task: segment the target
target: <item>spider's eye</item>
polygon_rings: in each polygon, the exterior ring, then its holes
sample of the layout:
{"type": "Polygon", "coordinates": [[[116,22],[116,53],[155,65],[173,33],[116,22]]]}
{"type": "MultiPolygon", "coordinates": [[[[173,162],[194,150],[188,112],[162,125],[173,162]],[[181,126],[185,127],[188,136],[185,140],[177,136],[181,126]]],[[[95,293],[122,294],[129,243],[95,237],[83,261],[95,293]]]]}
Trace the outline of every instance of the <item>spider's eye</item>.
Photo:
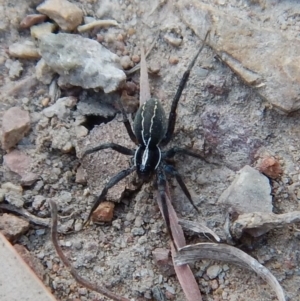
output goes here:
{"type": "Polygon", "coordinates": [[[142,146],[140,146],[137,150],[135,154],[135,158],[134,159],[137,170],[139,176],[143,178],[147,178],[151,176],[154,171],[158,166],[160,162],[161,158],[161,154],[160,149],[156,146],[153,148],[149,148],[142,146]]]}

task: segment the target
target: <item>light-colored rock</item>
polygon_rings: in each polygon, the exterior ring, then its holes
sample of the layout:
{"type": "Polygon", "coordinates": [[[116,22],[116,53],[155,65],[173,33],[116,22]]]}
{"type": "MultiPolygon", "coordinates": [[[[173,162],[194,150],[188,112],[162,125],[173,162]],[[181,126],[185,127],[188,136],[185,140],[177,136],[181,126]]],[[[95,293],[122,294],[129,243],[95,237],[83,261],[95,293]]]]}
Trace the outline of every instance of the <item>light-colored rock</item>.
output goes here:
{"type": "Polygon", "coordinates": [[[107,93],[111,92],[117,89],[121,83],[125,82],[126,76],[121,69],[119,57],[111,52],[96,41],[75,35],[62,33],[58,34],[49,34],[46,36],[42,36],[39,45],[42,57],[51,68],[60,75],[60,83],[70,84],[74,86],[80,86],[86,89],[93,88],[101,88],[107,93]]]}
{"type": "Polygon", "coordinates": [[[4,154],[3,160],[4,158],[4,165],[6,166],[12,171],[22,176],[22,175],[26,173],[30,167],[31,163],[31,158],[29,157],[21,151],[17,150],[14,150],[9,153],[5,155],[4,154]]]}
{"type": "Polygon", "coordinates": [[[35,45],[32,41],[25,41],[23,42],[17,42],[9,46],[9,55],[12,57],[26,59],[38,59],[41,57],[36,46],[35,45]]]}
{"type": "Polygon", "coordinates": [[[9,78],[14,79],[20,76],[21,72],[23,71],[23,67],[19,60],[15,60],[7,59],[5,63],[5,67],[9,69],[9,78]]]}
{"type": "Polygon", "coordinates": [[[48,85],[49,84],[51,83],[55,73],[46,63],[44,59],[40,59],[37,64],[35,68],[36,72],[36,78],[43,83],[48,85]]]}
{"type": "Polygon", "coordinates": [[[29,28],[34,25],[40,23],[44,22],[46,19],[48,17],[42,14],[31,14],[29,15],[28,15],[22,20],[20,24],[20,28],[25,29],[29,28]]]}
{"type": "Polygon", "coordinates": [[[111,202],[102,202],[93,213],[92,216],[93,223],[94,222],[109,222],[112,220],[114,211],[115,204],[111,202]]]}
{"type": "Polygon", "coordinates": [[[50,23],[51,22],[47,22],[33,26],[30,28],[30,32],[32,37],[38,39],[43,35],[45,35],[54,32],[57,27],[56,24],[50,23]]]}
{"type": "Polygon", "coordinates": [[[221,195],[217,203],[224,205],[228,208],[231,208],[239,213],[262,212],[272,212],[272,204],[271,189],[269,179],[265,176],[255,169],[251,167],[246,165],[241,169],[233,182],[221,195]]]}
{"type": "Polygon", "coordinates": [[[73,144],[71,140],[71,135],[68,129],[64,127],[60,127],[60,128],[56,130],[52,130],[51,135],[52,133],[52,148],[61,150],[62,151],[66,153],[70,152],[73,148],[73,144]]]}
{"type": "Polygon", "coordinates": [[[23,191],[23,190],[22,186],[16,185],[10,182],[6,182],[2,184],[1,185],[1,189],[5,190],[7,192],[13,192],[21,194],[23,191]]]}
{"type": "Polygon", "coordinates": [[[1,216],[0,217],[0,230],[5,237],[10,241],[14,241],[23,234],[27,232],[29,228],[29,222],[25,220],[15,216],[11,214],[6,214],[6,213],[1,216]]]}
{"type": "Polygon", "coordinates": [[[29,112],[25,111],[18,107],[13,107],[4,112],[2,123],[2,145],[3,149],[7,150],[16,145],[24,136],[30,129],[30,121],[29,112]]]}
{"type": "Polygon", "coordinates": [[[218,265],[213,265],[209,267],[206,272],[209,278],[212,279],[216,278],[221,272],[222,271],[222,267],[218,265]]]}
{"type": "Polygon", "coordinates": [[[260,16],[261,24],[259,27],[257,18],[253,21],[249,15],[247,10],[231,10],[226,6],[215,6],[198,1],[182,0],[176,4],[183,20],[202,40],[209,29],[210,35],[208,42],[231,69],[250,85],[256,87],[256,91],[265,99],[274,106],[284,112],[291,112],[300,109],[300,60],[299,56],[300,48],[300,40],[290,38],[282,31],[277,28],[267,27],[265,20],[269,18],[278,18],[278,16],[270,14],[265,16],[260,16]]]}
{"type": "Polygon", "coordinates": [[[54,116],[56,116],[61,120],[65,120],[70,114],[70,108],[72,108],[76,105],[77,101],[77,99],[75,97],[71,96],[69,97],[64,97],[57,100],[52,106],[48,107],[43,110],[43,113],[46,117],[51,118],[54,116]]]}
{"type": "Polygon", "coordinates": [[[68,31],[74,30],[77,26],[81,24],[83,16],[83,12],[79,7],[72,3],[66,0],[47,0],[37,7],[38,11],[46,15],[51,19],[52,19],[58,24],[61,29],[68,31]]]}

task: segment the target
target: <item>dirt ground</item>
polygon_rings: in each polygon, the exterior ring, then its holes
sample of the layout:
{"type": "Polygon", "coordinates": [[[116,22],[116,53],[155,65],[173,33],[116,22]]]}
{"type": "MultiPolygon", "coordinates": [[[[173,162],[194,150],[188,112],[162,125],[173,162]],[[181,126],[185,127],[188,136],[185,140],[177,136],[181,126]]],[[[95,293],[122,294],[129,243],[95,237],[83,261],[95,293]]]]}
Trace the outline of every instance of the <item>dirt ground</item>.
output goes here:
{"type": "MultiPolygon", "coordinates": [[[[97,153],[83,162],[88,176],[87,184],[75,183],[75,177],[81,162],[75,153],[106,135],[107,139],[133,148],[118,114],[114,119],[114,114],[92,130],[86,138],[71,137],[74,149],[66,153],[51,146],[55,131],[61,126],[71,130],[78,115],[75,107],[69,112],[64,120],[45,120],[42,112],[45,107],[43,100],[48,97],[49,86],[37,81],[31,86],[13,90],[21,81],[35,74],[36,60],[19,59],[23,69],[22,73],[15,78],[9,77],[8,48],[14,42],[31,39],[29,30],[20,30],[19,25],[24,16],[34,12],[40,1],[10,1],[0,0],[0,12],[2,16],[0,35],[0,93],[0,114],[14,105],[30,111],[31,123],[31,132],[16,145],[33,160],[31,171],[39,174],[39,181],[23,190],[24,207],[30,212],[42,218],[51,217],[47,200],[52,199],[58,202],[61,227],[67,234],[60,235],[60,241],[65,253],[82,276],[96,283],[103,283],[116,293],[134,300],[166,300],[155,297],[155,291],[162,291],[167,300],[186,300],[175,275],[164,275],[153,259],[153,251],[158,248],[169,248],[169,238],[155,199],[155,190],[151,182],[138,192],[127,196],[115,207],[113,222],[81,229],[95,196],[100,193],[105,182],[123,166],[129,166],[130,160],[111,151],[106,151],[106,160],[99,162],[97,153]]],[[[170,186],[176,212],[182,218],[204,222],[223,239],[226,209],[217,204],[218,198],[234,179],[236,172],[246,165],[255,166],[257,152],[266,151],[278,157],[283,166],[284,173],[279,179],[271,180],[274,213],[281,213],[299,210],[300,191],[295,184],[295,198],[291,197],[289,186],[300,182],[300,111],[287,114],[274,108],[266,98],[261,97],[255,88],[248,85],[227,66],[216,58],[216,54],[210,47],[205,47],[192,71],[189,81],[178,106],[178,116],[174,138],[168,146],[178,145],[195,149],[208,149],[207,160],[216,164],[181,156],[176,157],[176,165],[201,212],[197,215],[174,180],[170,180],[170,186]]],[[[148,49],[160,30],[159,38],[146,61],[151,70],[159,67],[159,74],[149,74],[151,92],[161,100],[165,110],[169,112],[171,101],[177,89],[181,76],[201,44],[201,38],[184,21],[177,1],[116,1],[82,1],[75,2],[87,16],[116,19],[120,25],[99,30],[110,50],[124,56],[140,55],[141,41],[148,49]],[[126,35],[125,48],[122,52],[114,42],[119,33],[126,35]],[[178,39],[183,41],[178,47],[174,44],[178,39]]],[[[267,301],[276,300],[275,294],[267,284],[253,273],[226,263],[205,260],[192,265],[204,301],[267,301]],[[212,280],[207,273],[207,268],[215,265],[219,267],[219,273],[212,280]]],[[[300,235],[296,224],[269,232],[249,245],[238,245],[270,270],[282,285],[286,294],[286,300],[300,301],[300,272],[299,265],[300,235]]],[[[99,295],[79,286],[64,267],[56,254],[50,239],[50,229],[32,223],[30,230],[17,241],[38,258],[44,267],[44,282],[51,290],[58,300],[109,300],[99,295]]],[[[258,17],[252,20],[258,28],[265,23],[276,28],[276,20],[270,17],[273,7],[298,16],[300,6],[293,1],[285,1],[284,6],[276,1],[202,1],[214,8],[227,9],[236,13],[248,11],[257,16],[269,16],[262,21],[258,17]]],[[[1,165],[1,183],[11,182],[20,185],[20,177],[1,165]]],[[[295,39],[295,32],[300,30],[296,21],[284,32],[288,38],[295,39]]],[[[190,244],[207,239],[188,232],[186,238],[190,244]]],[[[129,77],[134,83],[139,84],[139,72],[129,77]]],[[[85,91],[79,90],[74,96],[80,98],[85,91]]],[[[67,91],[62,91],[62,96],[67,95],[67,91]]],[[[6,151],[1,150],[2,157],[6,151]]]]}

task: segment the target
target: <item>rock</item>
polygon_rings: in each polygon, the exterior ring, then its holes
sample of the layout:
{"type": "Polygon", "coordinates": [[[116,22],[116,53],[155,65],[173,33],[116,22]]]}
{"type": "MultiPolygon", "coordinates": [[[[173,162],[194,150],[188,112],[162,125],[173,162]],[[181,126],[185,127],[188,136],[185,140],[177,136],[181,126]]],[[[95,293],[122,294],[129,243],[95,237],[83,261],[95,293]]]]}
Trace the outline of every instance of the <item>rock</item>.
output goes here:
{"type": "Polygon", "coordinates": [[[173,267],[172,261],[170,256],[170,252],[168,249],[162,248],[156,248],[156,249],[152,251],[152,253],[154,261],[157,265],[160,271],[164,276],[168,277],[175,274],[174,265],[173,267]]]}
{"type": "Polygon", "coordinates": [[[28,59],[38,59],[41,57],[36,46],[35,45],[32,41],[25,41],[23,42],[17,42],[9,46],[9,50],[8,51],[10,56],[17,58],[28,59]]]}
{"type": "Polygon", "coordinates": [[[69,97],[65,97],[58,99],[57,100],[52,106],[48,107],[43,110],[43,113],[46,117],[51,118],[54,116],[57,116],[60,120],[65,121],[70,115],[70,108],[72,108],[76,105],[77,101],[77,99],[75,97],[71,96],[69,97]]]}
{"type": "Polygon", "coordinates": [[[8,59],[5,64],[5,67],[9,69],[9,78],[14,79],[20,76],[21,72],[23,71],[23,67],[19,60],[12,60],[8,59]]]}
{"type": "Polygon", "coordinates": [[[51,22],[47,22],[37,25],[33,26],[30,28],[31,36],[34,38],[38,39],[42,36],[53,32],[55,31],[57,27],[56,24],[50,23],[51,22]]]}
{"type": "Polygon", "coordinates": [[[22,208],[24,205],[24,201],[22,195],[18,193],[14,192],[6,192],[5,195],[5,200],[10,204],[17,208],[22,208]]]}
{"type": "Polygon", "coordinates": [[[26,173],[22,175],[21,181],[21,185],[24,186],[30,186],[34,184],[39,178],[40,177],[39,175],[32,172],[26,172],[26,173]]]}
{"type": "Polygon", "coordinates": [[[18,107],[13,107],[4,112],[3,116],[2,125],[2,145],[3,149],[7,150],[16,145],[24,136],[30,129],[30,121],[29,112],[25,111],[18,107]]]}
{"type": "Polygon", "coordinates": [[[4,213],[0,218],[0,230],[5,237],[11,242],[15,241],[15,240],[28,231],[30,226],[28,221],[25,220],[15,216],[11,214],[8,214],[4,213]]]}
{"type": "Polygon", "coordinates": [[[64,127],[59,127],[61,128],[57,129],[51,131],[52,139],[52,148],[61,150],[62,151],[65,153],[66,153],[70,152],[73,148],[73,144],[71,140],[71,136],[68,129],[64,127]]]}
{"type": "Polygon", "coordinates": [[[77,139],[82,138],[88,135],[88,129],[85,127],[81,125],[82,126],[79,126],[75,127],[75,129],[76,137],[79,138],[77,139]]]}
{"type": "Polygon", "coordinates": [[[212,279],[216,278],[221,273],[222,269],[222,267],[218,265],[213,265],[209,267],[206,272],[209,278],[212,279]]]}
{"type": "Polygon", "coordinates": [[[31,14],[29,15],[28,15],[22,20],[20,24],[20,28],[25,29],[29,28],[34,25],[40,23],[44,22],[46,19],[48,17],[42,14],[31,14]]]}
{"type": "Polygon", "coordinates": [[[23,192],[23,188],[21,186],[17,185],[14,184],[10,182],[6,182],[6,183],[1,184],[1,189],[3,189],[7,192],[15,192],[21,194],[23,192]]]}
{"type": "Polygon", "coordinates": [[[48,85],[49,84],[51,83],[55,73],[46,63],[44,59],[40,59],[37,64],[35,68],[36,74],[36,78],[43,83],[48,85]]]}
{"type": "Polygon", "coordinates": [[[182,43],[182,38],[178,38],[173,36],[170,34],[166,34],[164,37],[165,41],[166,41],[172,46],[179,47],[182,43]]]}
{"type": "Polygon", "coordinates": [[[230,186],[223,192],[218,201],[219,204],[224,204],[227,208],[231,208],[235,211],[239,213],[262,212],[272,212],[272,204],[271,189],[269,179],[263,175],[259,171],[247,165],[242,168],[236,178],[230,186]]]}
{"type": "Polygon", "coordinates": [[[114,211],[115,204],[111,202],[102,202],[93,213],[92,216],[93,223],[94,222],[109,222],[112,220],[114,211]]]}
{"type": "Polygon", "coordinates": [[[81,24],[83,16],[83,12],[79,7],[72,3],[66,0],[47,0],[41,4],[37,7],[37,11],[46,15],[51,19],[52,19],[58,24],[61,29],[68,31],[74,30],[77,26],[81,24]]]}
{"type": "Polygon", "coordinates": [[[87,183],[86,176],[84,169],[83,170],[82,166],[79,166],[76,173],[75,182],[79,184],[85,184],[87,183]]]}
{"type": "Polygon", "coordinates": [[[102,88],[106,94],[117,89],[121,83],[125,81],[126,77],[125,73],[121,70],[120,61],[118,57],[96,41],[76,35],[62,33],[57,34],[49,34],[46,36],[42,36],[39,45],[41,54],[47,65],[60,75],[60,83],[69,84],[82,87],[86,89],[93,88],[102,88]]]}
{"type": "Polygon", "coordinates": [[[265,156],[258,162],[257,167],[260,172],[273,179],[279,178],[283,171],[279,161],[275,158],[271,156],[265,156]]]}
{"type": "Polygon", "coordinates": [[[31,158],[29,157],[21,151],[18,150],[14,150],[9,153],[3,156],[4,161],[4,165],[6,166],[12,171],[20,175],[21,176],[27,172],[30,167],[31,163],[31,158]]]}
{"type": "Polygon", "coordinates": [[[229,14],[226,6],[214,6],[197,1],[183,0],[176,3],[177,8],[180,12],[182,18],[187,25],[202,39],[210,29],[209,45],[213,47],[218,54],[229,66],[236,73],[249,85],[257,87],[256,91],[265,99],[275,107],[287,113],[300,109],[300,76],[299,61],[300,41],[297,39],[291,39],[283,30],[279,30],[275,27],[271,27],[264,21],[271,18],[273,23],[277,17],[276,13],[268,10],[265,15],[260,15],[261,23],[253,21],[246,10],[230,10],[229,14]]]}
{"type": "Polygon", "coordinates": [[[45,271],[44,267],[41,263],[39,259],[37,258],[31,253],[22,245],[18,244],[15,244],[14,247],[18,253],[32,270],[33,270],[40,280],[43,280],[44,274],[45,276],[45,271]]]}
{"type": "Polygon", "coordinates": [[[133,67],[133,62],[131,60],[130,56],[122,56],[121,59],[121,61],[120,61],[123,68],[123,69],[127,70],[125,69],[131,69],[129,68],[133,67]]]}

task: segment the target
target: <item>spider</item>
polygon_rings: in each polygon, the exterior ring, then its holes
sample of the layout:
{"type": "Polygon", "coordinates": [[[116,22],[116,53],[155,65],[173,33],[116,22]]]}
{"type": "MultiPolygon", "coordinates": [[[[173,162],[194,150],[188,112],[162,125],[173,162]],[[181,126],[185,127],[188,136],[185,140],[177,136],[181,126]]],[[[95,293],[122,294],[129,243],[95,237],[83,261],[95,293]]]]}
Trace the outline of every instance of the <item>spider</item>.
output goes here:
{"type": "Polygon", "coordinates": [[[100,195],[94,203],[89,213],[86,223],[90,220],[92,214],[105,198],[109,189],[136,170],[138,176],[142,183],[148,182],[156,173],[157,188],[161,198],[163,216],[165,220],[168,233],[173,242],[174,242],[170,224],[168,208],[166,201],[166,189],[167,181],[166,174],[173,175],[187,198],[197,212],[199,212],[180,174],[172,164],[167,160],[173,158],[176,154],[180,154],[203,159],[203,156],[189,150],[175,146],[165,151],[161,151],[161,147],[166,146],[172,138],[174,131],[176,120],[176,112],[179,100],[187,82],[191,71],[200,53],[204,47],[209,32],[205,36],[204,43],[190,63],[187,69],[184,73],[179,84],[177,91],[173,99],[168,121],[166,118],[165,112],[159,100],[155,98],[151,98],[142,104],[138,110],[135,117],[132,128],[126,113],[121,104],[121,112],[123,116],[123,122],[130,138],[137,146],[136,151],[115,143],[108,143],[102,144],[87,150],[83,153],[82,158],[89,154],[105,149],[111,149],[125,155],[132,156],[132,166],[127,169],[121,171],[110,179],[103,189],[100,195]]]}

